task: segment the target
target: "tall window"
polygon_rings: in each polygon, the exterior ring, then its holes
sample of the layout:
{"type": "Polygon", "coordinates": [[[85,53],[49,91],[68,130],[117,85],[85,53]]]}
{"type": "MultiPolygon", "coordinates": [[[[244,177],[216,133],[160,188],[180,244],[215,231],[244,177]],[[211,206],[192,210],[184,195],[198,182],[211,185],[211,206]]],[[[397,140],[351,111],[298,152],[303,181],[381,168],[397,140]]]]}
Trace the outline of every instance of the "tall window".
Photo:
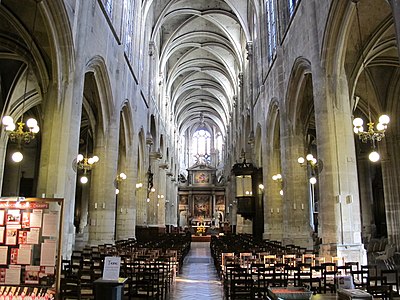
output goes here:
{"type": "MultiPolygon", "coordinates": [[[[267,14],[267,19],[268,41],[268,56],[270,62],[276,54],[277,40],[276,19],[276,15],[275,0],[267,0],[266,4],[267,14]]],[[[289,2],[293,2],[296,0],[293,0],[289,2]]]]}
{"type": "Polygon", "coordinates": [[[134,1],[130,0],[124,0],[123,5],[123,9],[124,35],[123,39],[124,45],[124,50],[127,57],[130,62],[132,62],[133,58],[133,45],[134,23],[134,1]]]}
{"type": "Polygon", "coordinates": [[[288,0],[288,3],[289,15],[292,16],[294,12],[296,4],[297,1],[295,0],[288,0]]]}
{"type": "Polygon", "coordinates": [[[197,158],[197,162],[200,163],[210,163],[210,158],[211,140],[211,136],[209,132],[205,130],[202,129],[195,132],[192,138],[192,151],[193,155],[197,158]]]}
{"type": "Polygon", "coordinates": [[[223,143],[223,138],[221,133],[219,133],[217,134],[216,145],[216,149],[218,152],[218,163],[222,161],[222,157],[223,143]]]}

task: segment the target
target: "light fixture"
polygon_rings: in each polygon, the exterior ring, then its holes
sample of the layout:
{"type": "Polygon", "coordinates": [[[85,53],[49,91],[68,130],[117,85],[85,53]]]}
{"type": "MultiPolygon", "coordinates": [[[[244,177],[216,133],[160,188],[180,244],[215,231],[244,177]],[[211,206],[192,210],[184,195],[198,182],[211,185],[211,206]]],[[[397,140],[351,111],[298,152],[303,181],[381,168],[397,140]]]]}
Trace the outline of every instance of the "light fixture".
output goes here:
{"type": "Polygon", "coordinates": [[[77,158],[74,161],[74,165],[75,165],[77,169],[83,170],[83,174],[80,179],[81,184],[86,184],[88,181],[87,172],[91,171],[95,164],[99,161],[99,157],[97,156],[89,157],[85,157],[81,154],[78,154],[77,158]]]}
{"type": "Polygon", "coordinates": [[[23,154],[21,152],[17,151],[13,153],[12,156],[12,160],[17,163],[21,162],[23,159],[23,154]]]}
{"type": "Polygon", "coordinates": [[[282,175],[279,173],[274,175],[273,174],[272,179],[279,184],[280,188],[279,194],[282,196],[283,196],[283,182],[282,175]]]}
{"type": "MultiPolygon", "coordinates": [[[[364,121],[360,118],[353,119],[354,133],[358,135],[359,139],[364,143],[371,142],[372,151],[369,155],[369,159],[373,162],[377,162],[380,158],[379,154],[376,150],[376,142],[380,142],[385,135],[385,132],[390,121],[390,117],[384,114],[379,117],[376,127],[374,127],[375,123],[372,121],[369,100],[368,95],[367,80],[365,75],[364,78],[364,86],[366,94],[366,98],[368,110],[368,118],[367,129],[365,132],[363,125],[364,121]]],[[[359,38],[359,42],[360,54],[362,60],[361,64],[364,71],[366,71],[366,59],[363,50],[364,47],[362,39],[360,20],[358,5],[358,0],[352,0],[355,5],[357,26],[359,38]]]]}
{"type": "MultiPolygon", "coordinates": [[[[33,118],[29,118],[25,124],[24,120],[25,104],[27,93],[28,80],[29,76],[30,64],[30,59],[28,58],[26,70],[26,76],[24,86],[24,92],[22,102],[22,113],[19,121],[15,125],[14,120],[11,116],[7,115],[2,118],[2,123],[6,132],[9,136],[10,141],[18,144],[18,149],[21,149],[23,144],[29,144],[33,140],[40,129],[37,120],[33,118]]],[[[27,43],[28,47],[28,52],[31,53],[33,44],[33,37],[35,30],[37,15],[37,8],[38,2],[36,2],[32,27],[32,33],[29,43],[27,43]]],[[[23,157],[22,153],[18,151],[12,154],[12,158],[14,162],[18,162],[22,161],[23,157]]]]}
{"type": "Polygon", "coordinates": [[[310,184],[314,185],[317,181],[317,176],[320,172],[322,170],[323,164],[321,160],[316,158],[310,153],[308,154],[307,154],[305,158],[303,157],[299,157],[297,161],[302,166],[308,167],[309,169],[309,176],[310,174],[309,180],[310,184]]]}
{"type": "Polygon", "coordinates": [[[122,181],[127,179],[127,175],[125,173],[121,172],[121,173],[117,175],[116,179],[114,181],[114,185],[116,189],[116,193],[117,195],[119,194],[119,190],[118,186],[121,181],[122,183],[122,181]]]}

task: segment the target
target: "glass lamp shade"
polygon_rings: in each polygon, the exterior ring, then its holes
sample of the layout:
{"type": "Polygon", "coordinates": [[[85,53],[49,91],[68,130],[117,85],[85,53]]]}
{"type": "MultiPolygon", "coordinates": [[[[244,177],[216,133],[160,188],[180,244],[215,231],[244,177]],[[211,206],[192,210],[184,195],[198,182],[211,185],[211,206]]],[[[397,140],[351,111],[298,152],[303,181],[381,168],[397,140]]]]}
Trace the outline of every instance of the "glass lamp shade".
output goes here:
{"type": "Polygon", "coordinates": [[[375,151],[372,151],[369,155],[369,157],[370,161],[375,162],[379,161],[380,157],[379,153],[375,151]]]}
{"type": "Polygon", "coordinates": [[[306,158],[307,160],[308,161],[312,161],[314,158],[312,154],[307,154],[306,158]]]}
{"type": "Polygon", "coordinates": [[[88,177],[87,176],[83,176],[80,178],[80,182],[83,184],[86,184],[88,181],[88,177]]]}
{"type": "Polygon", "coordinates": [[[120,191],[119,191],[118,187],[115,192],[116,194],[117,195],[118,195],[120,191]]]}
{"type": "Polygon", "coordinates": [[[309,180],[310,184],[314,185],[315,183],[316,185],[317,179],[315,177],[311,177],[309,180]]]}
{"type": "Polygon", "coordinates": [[[376,128],[378,131],[382,131],[386,129],[386,125],[385,125],[382,123],[378,123],[376,127],[376,128]]]}
{"type": "Polygon", "coordinates": [[[35,134],[39,132],[40,128],[37,126],[36,126],[32,128],[31,131],[31,132],[35,133],[35,134]]]}
{"type": "Polygon", "coordinates": [[[363,120],[360,118],[355,118],[353,121],[353,125],[356,127],[361,127],[363,124],[363,120]]]}
{"type": "Polygon", "coordinates": [[[128,176],[124,173],[120,173],[119,176],[122,180],[125,180],[127,177],[128,176]]]}
{"type": "Polygon", "coordinates": [[[381,115],[379,118],[379,123],[383,123],[381,124],[386,125],[390,122],[390,120],[389,116],[385,115],[381,115]]]}
{"type": "Polygon", "coordinates": [[[10,132],[15,130],[16,129],[16,125],[14,123],[10,123],[12,124],[6,125],[5,129],[6,131],[10,131],[10,132]]]}
{"type": "Polygon", "coordinates": [[[298,163],[300,164],[304,164],[305,160],[303,157],[299,157],[298,159],[298,163]]]}
{"type": "Polygon", "coordinates": [[[12,160],[17,163],[21,162],[23,159],[23,154],[21,152],[17,151],[18,152],[14,152],[12,155],[12,160]]]}
{"type": "Polygon", "coordinates": [[[3,125],[8,126],[9,126],[14,123],[13,118],[10,116],[4,116],[2,120],[3,125]]]}
{"type": "Polygon", "coordinates": [[[82,161],[84,158],[82,154],[78,154],[77,159],[78,162],[82,161]]]}
{"type": "Polygon", "coordinates": [[[37,127],[37,121],[33,118],[31,118],[27,120],[26,124],[29,128],[33,128],[37,127]]]}

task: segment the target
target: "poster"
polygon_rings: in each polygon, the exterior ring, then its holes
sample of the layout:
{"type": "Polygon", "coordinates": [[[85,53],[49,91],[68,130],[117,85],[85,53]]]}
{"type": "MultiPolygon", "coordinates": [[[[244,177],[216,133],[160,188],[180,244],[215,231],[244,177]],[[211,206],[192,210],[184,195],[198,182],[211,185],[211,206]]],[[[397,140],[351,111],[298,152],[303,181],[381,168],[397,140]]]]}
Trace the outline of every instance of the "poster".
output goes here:
{"type": "Polygon", "coordinates": [[[30,212],[23,212],[22,215],[22,228],[29,228],[30,226],[30,212]]]}
{"type": "Polygon", "coordinates": [[[45,240],[43,244],[42,242],[41,248],[40,263],[41,266],[55,266],[56,262],[56,241],[54,240],[45,240]]]}
{"type": "Polygon", "coordinates": [[[9,209],[7,212],[6,216],[7,216],[6,220],[6,224],[9,225],[13,225],[20,224],[21,220],[21,216],[20,211],[19,209],[9,209]]]}
{"type": "Polygon", "coordinates": [[[9,269],[6,269],[5,280],[5,284],[10,285],[18,285],[20,284],[21,266],[16,265],[14,266],[10,266],[9,269]]]}
{"type": "Polygon", "coordinates": [[[22,265],[27,265],[31,264],[32,256],[32,246],[30,245],[20,245],[18,250],[17,263],[17,264],[22,265]]]}
{"type": "Polygon", "coordinates": [[[3,227],[0,227],[0,242],[1,244],[4,243],[4,237],[5,227],[1,226],[3,227]]]}
{"type": "Polygon", "coordinates": [[[58,221],[59,217],[58,212],[51,212],[49,213],[45,213],[43,216],[43,221],[42,236],[51,237],[56,237],[58,234],[58,221]]]}
{"type": "Polygon", "coordinates": [[[25,267],[24,282],[26,284],[39,284],[39,278],[40,266],[31,266],[31,265],[25,267]]]}
{"type": "Polygon", "coordinates": [[[21,227],[17,226],[14,226],[10,225],[12,226],[7,226],[6,231],[6,240],[5,244],[8,245],[16,245],[17,243],[17,235],[18,229],[21,227]]]}
{"type": "Polygon", "coordinates": [[[30,231],[27,232],[27,238],[26,243],[29,244],[39,244],[39,238],[40,228],[31,228],[30,231]]]}
{"type": "Polygon", "coordinates": [[[8,246],[0,246],[0,265],[7,265],[8,250],[8,246]]]}
{"type": "Polygon", "coordinates": [[[0,210],[0,225],[4,225],[4,219],[5,211],[4,210],[0,210]]]}
{"type": "Polygon", "coordinates": [[[33,209],[32,213],[30,213],[30,227],[33,228],[40,228],[42,225],[42,216],[43,210],[41,209],[33,209]]]}

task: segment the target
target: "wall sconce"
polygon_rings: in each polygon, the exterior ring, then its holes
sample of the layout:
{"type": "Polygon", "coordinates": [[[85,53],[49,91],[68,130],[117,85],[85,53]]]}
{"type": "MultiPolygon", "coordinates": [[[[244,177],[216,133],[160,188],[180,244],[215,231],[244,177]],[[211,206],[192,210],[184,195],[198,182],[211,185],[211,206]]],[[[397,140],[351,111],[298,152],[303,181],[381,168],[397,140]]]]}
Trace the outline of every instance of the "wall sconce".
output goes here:
{"type": "Polygon", "coordinates": [[[75,165],[77,169],[83,170],[83,174],[80,179],[81,184],[86,184],[88,181],[87,173],[92,170],[95,164],[99,161],[99,157],[97,156],[89,157],[85,157],[81,154],[78,154],[77,158],[75,159],[74,160],[73,164],[75,165]]]}
{"type": "Polygon", "coordinates": [[[124,173],[122,172],[118,175],[117,175],[116,179],[114,181],[114,185],[116,189],[116,193],[117,195],[119,194],[119,190],[118,186],[121,181],[122,183],[122,181],[127,179],[127,175],[124,173]]]}
{"type": "Polygon", "coordinates": [[[301,166],[305,166],[310,168],[310,174],[309,183],[313,185],[316,184],[317,180],[317,176],[322,169],[323,166],[322,161],[316,158],[311,154],[307,154],[305,159],[304,157],[298,157],[298,162],[301,166]]]}
{"type": "Polygon", "coordinates": [[[273,174],[272,179],[279,184],[280,188],[279,194],[282,196],[283,196],[283,182],[282,175],[279,173],[274,175],[273,174]]]}

